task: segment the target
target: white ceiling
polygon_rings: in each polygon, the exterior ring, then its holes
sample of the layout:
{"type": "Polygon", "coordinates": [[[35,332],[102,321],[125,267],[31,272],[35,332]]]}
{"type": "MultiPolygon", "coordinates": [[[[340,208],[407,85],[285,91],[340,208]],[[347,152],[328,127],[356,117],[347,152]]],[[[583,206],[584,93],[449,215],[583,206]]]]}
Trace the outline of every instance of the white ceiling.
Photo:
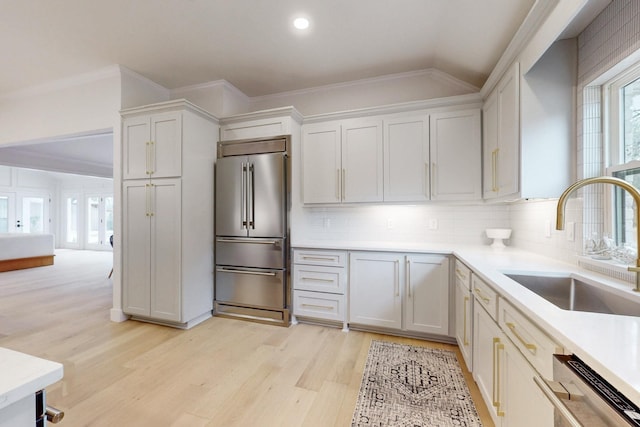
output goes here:
{"type": "Polygon", "coordinates": [[[227,80],[250,97],[408,71],[436,68],[480,88],[536,0],[165,0],[68,0],[62,1],[40,0],[2,1],[0,17],[0,51],[5,61],[0,70],[0,94],[91,71],[115,64],[123,65],[170,89],[223,79],[227,80]],[[308,33],[300,34],[290,24],[297,14],[307,15],[312,23],[308,33]]]}
{"type": "MultiPolygon", "coordinates": [[[[0,47],[4,60],[0,72],[0,96],[119,63],[169,89],[225,79],[249,96],[259,96],[403,72],[436,68],[479,88],[483,85],[513,36],[536,0],[172,0],[20,0],[0,2],[0,47]],[[303,34],[293,29],[291,20],[300,13],[312,21],[309,31],[303,34]]],[[[92,150],[83,150],[80,140],[16,147],[2,148],[2,158],[22,152],[33,158],[33,152],[80,162],[82,158],[96,170],[105,166],[95,163],[105,150],[97,145],[109,143],[104,139],[93,141],[92,150]]]]}

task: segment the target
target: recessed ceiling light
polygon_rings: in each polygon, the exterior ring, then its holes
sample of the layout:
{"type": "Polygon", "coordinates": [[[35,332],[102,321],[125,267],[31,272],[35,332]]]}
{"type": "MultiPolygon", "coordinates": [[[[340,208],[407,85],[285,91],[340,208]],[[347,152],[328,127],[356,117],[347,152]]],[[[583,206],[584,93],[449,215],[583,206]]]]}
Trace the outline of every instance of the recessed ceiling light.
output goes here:
{"type": "Polygon", "coordinates": [[[293,22],[294,27],[300,30],[308,29],[309,25],[309,21],[308,19],[303,17],[298,17],[300,18],[296,18],[293,22]]]}

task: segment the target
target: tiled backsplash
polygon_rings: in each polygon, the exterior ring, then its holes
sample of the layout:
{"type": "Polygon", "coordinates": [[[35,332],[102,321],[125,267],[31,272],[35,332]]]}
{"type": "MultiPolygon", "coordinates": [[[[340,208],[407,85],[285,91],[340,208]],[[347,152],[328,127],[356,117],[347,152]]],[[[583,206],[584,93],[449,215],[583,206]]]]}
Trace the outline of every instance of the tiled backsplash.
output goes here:
{"type": "Polygon", "coordinates": [[[415,243],[419,242],[469,244],[487,244],[491,241],[485,237],[485,228],[509,228],[509,205],[425,205],[405,206],[388,205],[384,206],[366,206],[314,208],[305,208],[298,227],[296,240],[323,240],[384,241],[415,243]]]}
{"type": "Polygon", "coordinates": [[[576,262],[576,256],[582,253],[582,199],[569,198],[566,211],[567,225],[574,223],[574,239],[568,240],[568,231],[556,231],[555,226],[557,200],[524,201],[508,204],[387,206],[353,206],[304,208],[296,223],[296,241],[315,240],[384,241],[414,243],[427,242],[457,245],[472,244],[488,245],[492,241],[485,236],[485,228],[510,228],[514,231],[507,245],[531,251],[570,262],[576,262]]]}

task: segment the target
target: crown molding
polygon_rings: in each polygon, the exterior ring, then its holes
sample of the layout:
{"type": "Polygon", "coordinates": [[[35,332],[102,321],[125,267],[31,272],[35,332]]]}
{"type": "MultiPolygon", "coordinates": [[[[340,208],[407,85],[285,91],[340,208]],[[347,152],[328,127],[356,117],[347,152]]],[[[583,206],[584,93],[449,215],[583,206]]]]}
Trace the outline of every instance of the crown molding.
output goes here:
{"type": "Polygon", "coordinates": [[[283,92],[267,95],[252,97],[250,99],[250,103],[255,103],[269,100],[294,96],[302,96],[329,90],[341,89],[360,86],[383,83],[396,80],[400,80],[414,77],[429,76],[442,81],[458,86],[462,89],[474,92],[478,92],[479,88],[434,68],[428,68],[428,69],[392,74],[381,76],[332,84],[317,86],[296,90],[283,92]]]}
{"type": "Polygon", "coordinates": [[[239,96],[240,96],[248,101],[250,98],[244,93],[232,84],[225,79],[218,80],[175,88],[170,91],[172,96],[186,92],[202,90],[221,87],[230,91],[239,96]]]}
{"type": "Polygon", "coordinates": [[[287,106],[285,107],[281,107],[253,112],[239,114],[222,118],[220,120],[220,124],[223,125],[246,121],[248,120],[265,119],[287,116],[290,117],[298,123],[302,123],[304,116],[293,106],[287,106]]]}
{"type": "Polygon", "coordinates": [[[401,103],[350,110],[312,115],[304,117],[303,124],[333,120],[364,117],[378,115],[400,113],[438,108],[459,107],[469,108],[482,106],[482,97],[478,92],[473,94],[453,96],[401,103]]]}

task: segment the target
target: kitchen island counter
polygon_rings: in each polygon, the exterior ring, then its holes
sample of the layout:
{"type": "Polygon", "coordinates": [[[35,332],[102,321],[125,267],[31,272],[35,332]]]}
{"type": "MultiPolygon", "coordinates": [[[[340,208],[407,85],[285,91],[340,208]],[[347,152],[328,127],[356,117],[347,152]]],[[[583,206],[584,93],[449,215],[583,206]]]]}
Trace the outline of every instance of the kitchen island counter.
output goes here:
{"type": "Polygon", "coordinates": [[[0,426],[9,425],[22,425],[20,424],[4,424],[8,422],[22,420],[21,414],[25,408],[34,410],[27,415],[35,422],[35,393],[63,378],[63,364],[43,359],[8,349],[0,347],[0,426]]]}

